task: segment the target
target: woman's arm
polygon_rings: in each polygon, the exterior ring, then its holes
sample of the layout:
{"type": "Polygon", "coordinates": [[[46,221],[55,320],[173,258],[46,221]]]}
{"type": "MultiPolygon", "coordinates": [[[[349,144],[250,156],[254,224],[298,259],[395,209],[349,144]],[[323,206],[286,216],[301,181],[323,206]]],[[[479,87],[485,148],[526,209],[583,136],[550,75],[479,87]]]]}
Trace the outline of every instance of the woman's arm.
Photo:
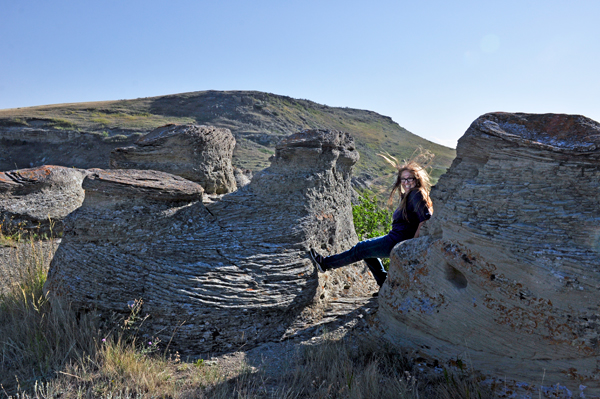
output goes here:
{"type": "Polygon", "coordinates": [[[421,226],[426,222],[424,221],[422,222],[420,222],[417,229],[415,234],[413,238],[418,238],[420,233],[420,230],[421,226]]]}
{"type": "Polygon", "coordinates": [[[407,205],[408,211],[414,213],[420,222],[416,230],[415,234],[413,238],[418,238],[420,235],[420,229],[423,224],[431,217],[430,212],[425,201],[421,192],[417,190],[412,190],[409,194],[407,205]]]}

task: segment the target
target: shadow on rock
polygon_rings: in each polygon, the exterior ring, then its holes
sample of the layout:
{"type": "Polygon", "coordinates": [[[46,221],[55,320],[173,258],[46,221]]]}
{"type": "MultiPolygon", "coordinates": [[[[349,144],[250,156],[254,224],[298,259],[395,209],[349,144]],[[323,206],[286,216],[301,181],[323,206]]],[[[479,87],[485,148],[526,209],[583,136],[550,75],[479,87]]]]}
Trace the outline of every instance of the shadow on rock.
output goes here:
{"type": "Polygon", "coordinates": [[[268,340],[276,340],[323,317],[323,309],[335,298],[365,296],[374,290],[374,282],[357,266],[319,277],[306,251],[318,243],[327,243],[331,251],[339,251],[352,246],[357,239],[353,229],[350,199],[350,179],[353,166],[358,159],[352,138],[342,132],[311,130],[292,135],[280,142],[270,167],[255,176],[251,183],[217,201],[206,205],[202,203],[203,189],[196,183],[163,172],[132,170],[93,170],[83,183],[86,195],[83,205],[67,218],[64,237],[50,268],[46,290],[67,298],[79,309],[97,310],[107,317],[113,313],[128,313],[128,305],[139,299],[143,301],[142,314],[149,314],[143,333],[158,338],[183,354],[234,351],[242,346],[249,348],[268,340]]]}

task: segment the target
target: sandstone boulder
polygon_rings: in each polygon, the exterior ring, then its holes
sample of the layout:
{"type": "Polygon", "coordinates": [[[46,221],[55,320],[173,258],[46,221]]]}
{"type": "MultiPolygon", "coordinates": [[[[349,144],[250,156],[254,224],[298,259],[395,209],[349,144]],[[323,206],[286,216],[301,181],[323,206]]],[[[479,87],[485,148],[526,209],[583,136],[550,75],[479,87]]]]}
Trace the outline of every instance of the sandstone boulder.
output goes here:
{"type": "Polygon", "coordinates": [[[440,360],[460,359],[489,374],[531,384],[554,385],[558,383],[576,393],[581,389],[589,396],[600,395],[600,164],[600,124],[583,116],[548,114],[544,115],[493,113],[478,117],[459,141],[456,158],[447,173],[442,176],[432,192],[435,213],[427,225],[428,235],[399,244],[393,251],[389,277],[380,294],[379,324],[391,341],[440,360]]]}
{"type": "Polygon", "coordinates": [[[175,125],[171,124],[156,129],[141,138],[132,146],[114,149],[110,156],[110,167],[116,169],[132,169],[157,170],[177,175],[198,183],[203,187],[206,193],[213,194],[222,194],[236,191],[236,182],[231,161],[235,144],[235,140],[229,129],[198,125],[175,125]]]}
{"type": "Polygon", "coordinates": [[[18,232],[32,232],[38,234],[62,233],[63,228],[63,219],[82,204],[84,197],[82,182],[87,172],[82,170],[57,166],[43,166],[35,168],[0,172],[0,220],[2,224],[2,233],[11,234],[18,232]]]}
{"type": "Polygon", "coordinates": [[[127,311],[127,305],[138,298],[143,300],[143,313],[151,315],[145,324],[145,333],[168,343],[173,335],[171,346],[185,353],[225,351],[291,335],[304,326],[317,323],[329,303],[343,298],[366,297],[377,287],[362,264],[319,276],[306,253],[311,246],[333,251],[345,250],[357,241],[353,228],[350,198],[350,175],[358,156],[351,136],[335,131],[304,131],[284,139],[278,146],[270,167],[257,174],[249,184],[215,202],[204,205],[200,198],[200,185],[160,172],[126,170],[95,171],[82,183],[87,193],[83,205],[68,218],[64,237],[51,265],[46,289],[68,298],[78,309],[97,309],[104,314],[127,311]]]}

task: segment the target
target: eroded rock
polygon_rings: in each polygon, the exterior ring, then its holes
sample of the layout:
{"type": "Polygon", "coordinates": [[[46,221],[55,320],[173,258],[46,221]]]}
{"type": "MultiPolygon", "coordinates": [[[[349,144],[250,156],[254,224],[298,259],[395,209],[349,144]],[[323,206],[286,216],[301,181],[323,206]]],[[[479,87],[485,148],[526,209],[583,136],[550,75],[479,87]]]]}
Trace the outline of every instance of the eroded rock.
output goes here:
{"type": "Polygon", "coordinates": [[[200,186],[190,181],[158,172],[125,170],[95,171],[82,183],[87,192],[83,205],[67,219],[65,235],[52,264],[45,289],[66,297],[79,309],[97,309],[104,314],[127,311],[128,302],[143,299],[143,313],[151,315],[145,324],[145,333],[168,343],[173,336],[171,347],[186,353],[226,351],[292,335],[307,325],[318,323],[329,303],[347,297],[368,296],[376,287],[363,264],[319,276],[306,253],[311,246],[337,251],[349,248],[357,239],[353,229],[350,199],[350,175],[358,156],[351,136],[335,131],[304,131],[284,139],[278,146],[270,167],[256,175],[250,183],[239,190],[205,206],[200,198],[200,186]]]}
{"type": "Polygon", "coordinates": [[[0,216],[3,234],[23,233],[52,234],[62,234],[64,218],[82,204],[84,197],[82,182],[87,172],[83,170],[58,166],[43,166],[35,168],[0,172],[0,216]]]}
{"type": "Polygon", "coordinates": [[[448,172],[442,176],[432,192],[435,213],[426,226],[430,235],[399,244],[393,251],[389,277],[380,294],[379,321],[388,338],[396,344],[412,348],[425,355],[446,361],[459,358],[486,373],[528,383],[550,385],[561,384],[576,392],[584,385],[586,395],[600,395],[600,199],[600,124],[583,116],[550,114],[544,115],[493,113],[479,117],[459,141],[456,158],[448,172]]]}
{"type": "Polygon", "coordinates": [[[231,161],[235,144],[235,139],[229,129],[200,125],[175,125],[171,124],[156,129],[141,138],[132,146],[114,149],[110,156],[110,167],[116,169],[132,169],[157,170],[177,175],[200,184],[207,193],[225,194],[236,190],[236,182],[231,161]]]}

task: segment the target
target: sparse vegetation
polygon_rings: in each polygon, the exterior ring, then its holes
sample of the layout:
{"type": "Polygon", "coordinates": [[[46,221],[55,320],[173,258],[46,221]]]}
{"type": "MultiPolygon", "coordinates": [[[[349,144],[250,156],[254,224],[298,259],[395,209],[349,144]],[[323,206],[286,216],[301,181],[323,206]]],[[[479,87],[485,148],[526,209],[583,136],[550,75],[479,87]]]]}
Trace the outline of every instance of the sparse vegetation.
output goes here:
{"type": "Polygon", "coordinates": [[[274,154],[274,151],[266,148],[259,148],[258,152],[259,150],[262,154],[263,153],[271,155],[274,154]]]}
{"type": "Polygon", "coordinates": [[[193,119],[185,117],[180,118],[153,114],[144,110],[139,111],[134,108],[123,108],[121,102],[104,102],[102,103],[92,103],[70,104],[23,108],[16,110],[0,110],[0,126],[31,126],[31,121],[35,121],[36,126],[64,130],[70,130],[100,134],[108,128],[118,130],[132,134],[138,132],[145,133],[157,127],[170,123],[195,123],[193,119]],[[92,104],[100,104],[100,107],[96,107],[92,104]],[[112,104],[103,106],[107,103],[112,104]]]}
{"type": "Polygon", "coordinates": [[[69,120],[62,118],[52,118],[47,121],[49,127],[50,126],[55,129],[62,130],[78,130],[77,125],[69,120]]]}
{"type": "Polygon", "coordinates": [[[107,136],[103,138],[103,141],[112,143],[116,143],[123,142],[128,140],[128,136],[120,134],[112,136],[107,136]]]}
{"type": "Polygon", "coordinates": [[[108,118],[100,116],[95,116],[91,118],[90,117],[90,122],[107,126],[110,124],[110,120],[108,118]]]}
{"type": "Polygon", "coordinates": [[[18,127],[22,127],[29,126],[29,125],[26,119],[18,117],[13,117],[15,118],[9,118],[0,120],[0,126],[4,126],[9,127],[13,126],[18,127]]]}
{"type": "Polygon", "coordinates": [[[49,261],[56,248],[56,241],[2,236],[3,240],[10,242],[12,275],[2,270],[4,286],[0,288],[0,396],[25,398],[145,398],[158,397],[181,398],[372,398],[483,398],[492,397],[489,389],[481,385],[476,377],[462,367],[436,367],[411,360],[394,349],[378,342],[349,335],[342,338],[327,334],[310,345],[301,345],[296,352],[290,352],[284,360],[286,366],[277,374],[267,374],[264,367],[253,367],[242,360],[233,367],[200,358],[182,359],[178,353],[168,353],[164,344],[155,340],[142,340],[137,332],[146,319],[139,312],[141,302],[132,305],[128,318],[101,322],[96,313],[77,313],[59,298],[43,292],[49,261]]]}
{"type": "Polygon", "coordinates": [[[374,341],[369,337],[349,337],[337,340],[326,337],[320,344],[308,347],[304,352],[293,370],[293,382],[292,386],[308,391],[310,395],[293,397],[352,398],[490,398],[494,396],[490,389],[481,385],[479,379],[473,374],[464,369],[438,367],[408,358],[397,350],[381,342],[374,341]]]}

